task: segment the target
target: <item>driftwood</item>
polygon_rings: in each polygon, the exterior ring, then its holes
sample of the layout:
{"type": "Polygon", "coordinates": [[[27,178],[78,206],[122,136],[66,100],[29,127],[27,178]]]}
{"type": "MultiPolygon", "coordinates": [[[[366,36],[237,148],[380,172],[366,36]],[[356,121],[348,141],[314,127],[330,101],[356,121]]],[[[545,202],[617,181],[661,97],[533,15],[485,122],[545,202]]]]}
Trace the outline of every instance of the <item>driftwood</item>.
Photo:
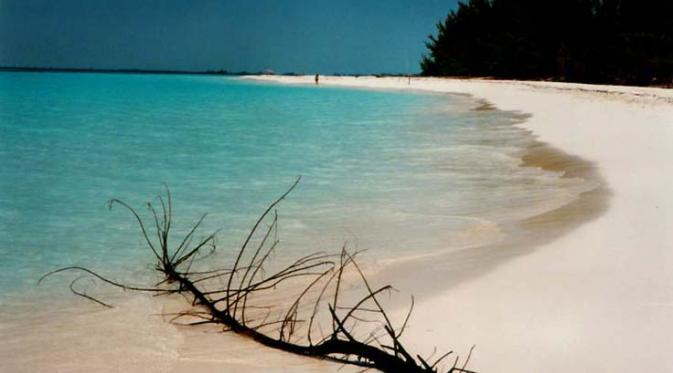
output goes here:
{"type": "MultiPolygon", "coordinates": [[[[466,368],[472,352],[462,361],[456,356],[451,366],[441,369],[439,364],[452,354],[452,351],[431,360],[409,352],[400,341],[413,309],[413,298],[406,318],[399,328],[395,328],[381,302],[381,296],[391,290],[391,286],[372,287],[352,254],[344,248],[336,255],[318,253],[305,256],[267,275],[265,268],[279,243],[277,236],[278,220],[276,206],[289,195],[299,182],[299,178],[284,194],[268,206],[251,229],[239,250],[232,267],[224,269],[192,270],[193,264],[214,253],[216,249],[216,232],[199,240],[195,239],[196,232],[207,215],[202,216],[176,247],[169,248],[169,236],[173,216],[171,194],[166,186],[166,197],[158,196],[159,206],[147,204],[152,220],[150,226],[134,208],[120,200],[112,199],[108,206],[120,205],[129,210],[137,221],[143,237],[156,259],[156,269],[162,276],[160,283],[150,287],[132,286],[111,280],[87,268],[74,266],[62,268],[45,274],[39,281],[56,273],[67,271],[80,271],[113,286],[128,290],[153,293],[157,295],[182,294],[191,302],[191,308],[173,315],[173,321],[188,318],[192,320],[188,325],[217,324],[225,330],[250,338],[265,346],[295,354],[386,372],[471,372],[466,368]],[[274,319],[270,320],[272,306],[252,306],[254,297],[264,292],[277,292],[282,283],[298,280],[303,284],[293,301],[274,319]],[[344,280],[347,269],[360,281],[365,293],[349,306],[343,305],[344,280]],[[321,309],[328,313],[321,324],[319,314],[321,309]],[[321,325],[329,324],[329,332],[325,333],[321,325]],[[366,329],[367,335],[360,338],[362,329],[366,329]],[[316,330],[322,334],[316,339],[316,330]]],[[[73,293],[106,307],[112,306],[74,288],[79,277],[69,285],[73,293]]]]}

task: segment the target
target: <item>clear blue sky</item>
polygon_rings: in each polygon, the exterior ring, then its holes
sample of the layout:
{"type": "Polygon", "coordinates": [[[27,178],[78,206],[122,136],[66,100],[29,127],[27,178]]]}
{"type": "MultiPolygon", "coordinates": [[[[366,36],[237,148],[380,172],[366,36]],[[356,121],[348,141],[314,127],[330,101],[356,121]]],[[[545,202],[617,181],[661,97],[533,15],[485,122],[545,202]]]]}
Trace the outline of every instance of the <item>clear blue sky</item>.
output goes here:
{"type": "Polygon", "coordinates": [[[172,69],[206,70],[215,69],[259,71],[268,68],[281,72],[357,73],[376,72],[418,72],[418,60],[425,51],[424,43],[428,35],[435,31],[435,24],[456,6],[456,0],[225,0],[218,1],[154,0],[0,0],[0,65],[13,66],[172,69]]]}

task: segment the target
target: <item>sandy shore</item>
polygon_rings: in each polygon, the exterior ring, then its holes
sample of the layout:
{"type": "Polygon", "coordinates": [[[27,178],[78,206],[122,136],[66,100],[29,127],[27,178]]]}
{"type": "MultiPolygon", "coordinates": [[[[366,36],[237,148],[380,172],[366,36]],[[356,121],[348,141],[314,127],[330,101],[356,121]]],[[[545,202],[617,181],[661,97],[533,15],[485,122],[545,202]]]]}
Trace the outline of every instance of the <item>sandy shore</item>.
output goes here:
{"type": "MultiPolygon", "coordinates": [[[[408,266],[390,275],[404,292],[433,287],[432,296],[425,297],[417,306],[407,337],[408,343],[421,351],[431,351],[435,345],[465,352],[472,344],[478,345],[470,367],[481,372],[563,372],[569,370],[587,372],[673,371],[673,223],[673,106],[673,91],[664,89],[598,86],[576,84],[443,79],[350,77],[321,77],[321,84],[368,88],[417,90],[469,94],[483,99],[500,109],[532,114],[521,126],[532,131],[544,143],[570,156],[580,157],[594,165],[604,185],[591,199],[576,202],[571,212],[585,215],[580,225],[543,239],[531,249],[520,250],[515,255],[503,254],[507,259],[480,263],[478,253],[462,260],[471,264],[452,280],[450,260],[445,258],[444,274],[417,276],[421,267],[408,266]]],[[[268,80],[285,83],[312,84],[313,77],[262,77],[268,80]]],[[[534,225],[557,219],[559,215],[543,218],[534,225]]]]}
{"type": "MultiPolygon", "coordinates": [[[[404,339],[410,350],[426,355],[437,349],[451,349],[464,356],[472,345],[477,345],[469,367],[479,372],[553,373],[566,371],[623,373],[636,371],[673,372],[673,166],[673,90],[546,83],[444,79],[349,77],[321,77],[321,85],[468,94],[482,100],[478,110],[500,109],[522,112],[521,127],[539,138],[522,156],[522,165],[564,172],[566,176],[594,180],[598,186],[570,203],[509,228],[519,230],[511,240],[477,248],[385,263],[369,279],[377,284],[390,283],[400,290],[393,307],[396,321],[404,318],[410,294],[416,295],[416,306],[404,339]]],[[[0,314],[19,315],[29,311],[33,317],[0,325],[4,340],[0,345],[0,372],[162,372],[181,373],[248,372],[355,372],[360,370],[274,351],[235,335],[208,328],[177,327],[160,316],[185,306],[181,297],[175,305],[165,298],[125,293],[109,300],[119,307],[112,310],[86,309],[62,300],[71,309],[54,302],[49,309],[35,309],[30,302],[11,309],[0,307],[0,314]]],[[[313,84],[313,76],[301,77],[254,77],[276,84],[313,84]]]]}

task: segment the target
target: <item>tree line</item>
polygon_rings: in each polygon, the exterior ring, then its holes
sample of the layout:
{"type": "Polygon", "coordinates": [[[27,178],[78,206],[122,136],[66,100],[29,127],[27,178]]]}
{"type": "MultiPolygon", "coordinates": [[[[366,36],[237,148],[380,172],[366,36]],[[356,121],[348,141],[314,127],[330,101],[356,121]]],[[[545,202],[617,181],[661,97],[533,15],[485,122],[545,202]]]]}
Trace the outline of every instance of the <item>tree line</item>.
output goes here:
{"type": "Polygon", "coordinates": [[[673,0],[470,0],[460,3],[443,21],[438,23],[436,35],[430,36],[426,44],[428,52],[421,61],[422,74],[432,76],[474,76],[515,79],[548,79],[579,82],[648,85],[670,85],[673,81],[673,0]]]}

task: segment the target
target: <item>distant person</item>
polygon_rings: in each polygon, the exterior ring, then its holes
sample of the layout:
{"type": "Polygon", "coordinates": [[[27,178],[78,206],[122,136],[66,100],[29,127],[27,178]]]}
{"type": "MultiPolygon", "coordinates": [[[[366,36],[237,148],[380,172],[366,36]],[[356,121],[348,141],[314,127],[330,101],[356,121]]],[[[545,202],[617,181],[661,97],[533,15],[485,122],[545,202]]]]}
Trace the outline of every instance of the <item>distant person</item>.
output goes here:
{"type": "Polygon", "coordinates": [[[316,74],[314,80],[315,80],[315,84],[318,85],[319,83],[319,74],[316,74]]]}

